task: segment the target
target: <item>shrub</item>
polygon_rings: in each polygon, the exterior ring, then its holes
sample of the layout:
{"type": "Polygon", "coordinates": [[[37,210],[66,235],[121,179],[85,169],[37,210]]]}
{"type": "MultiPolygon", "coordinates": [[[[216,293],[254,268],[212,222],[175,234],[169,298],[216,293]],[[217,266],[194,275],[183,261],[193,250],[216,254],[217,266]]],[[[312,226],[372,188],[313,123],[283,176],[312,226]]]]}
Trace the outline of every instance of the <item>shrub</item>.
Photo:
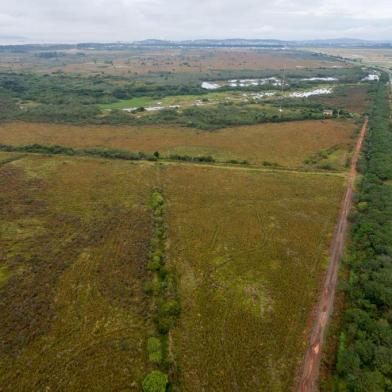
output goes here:
{"type": "Polygon", "coordinates": [[[150,282],[146,282],[143,287],[143,291],[148,295],[157,295],[161,294],[162,288],[162,286],[160,282],[158,281],[148,281],[150,282]]]}
{"type": "Polygon", "coordinates": [[[161,263],[161,261],[162,261],[164,257],[162,252],[158,249],[154,251],[152,255],[152,259],[154,262],[161,263]]]}
{"type": "Polygon", "coordinates": [[[159,260],[150,260],[147,265],[147,269],[150,271],[158,271],[160,269],[161,265],[159,260]]]}
{"type": "Polygon", "coordinates": [[[165,315],[170,316],[175,316],[179,315],[180,311],[180,306],[177,300],[172,299],[172,300],[165,301],[161,307],[160,312],[165,315]]]}
{"type": "Polygon", "coordinates": [[[263,166],[272,167],[277,167],[280,165],[275,162],[263,161],[262,164],[263,166]]]}
{"type": "Polygon", "coordinates": [[[156,318],[156,322],[159,333],[163,334],[164,335],[168,334],[169,330],[173,328],[175,324],[175,320],[171,317],[161,316],[161,315],[156,318]]]}
{"type": "Polygon", "coordinates": [[[317,166],[319,169],[326,170],[334,170],[334,166],[329,162],[325,162],[325,163],[320,164],[317,166]]]}
{"type": "Polygon", "coordinates": [[[154,191],[151,197],[151,206],[154,210],[158,208],[158,207],[163,205],[164,201],[163,197],[158,191],[154,191]]]}
{"type": "Polygon", "coordinates": [[[154,363],[160,363],[162,360],[162,346],[161,342],[158,338],[154,337],[150,337],[147,342],[147,349],[149,360],[154,363]]]}
{"type": "Polygon", "coordinates": [[[168,376],[160,371],[154,370],[149,373],[144,379],[142,383],[142,386],[143,392],[164,392],[166,391],[166,387],[168,383],[168,376]]]}

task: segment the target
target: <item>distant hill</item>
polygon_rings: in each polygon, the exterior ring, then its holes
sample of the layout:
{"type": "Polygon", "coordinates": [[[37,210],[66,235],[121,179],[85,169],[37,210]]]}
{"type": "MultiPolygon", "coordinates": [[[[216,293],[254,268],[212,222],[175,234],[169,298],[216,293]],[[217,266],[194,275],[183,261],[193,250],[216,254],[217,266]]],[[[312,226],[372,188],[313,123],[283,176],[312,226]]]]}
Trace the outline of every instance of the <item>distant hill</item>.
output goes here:
{"type": "Polygon", "coordinates": [[[188,40],[180,41],[160,40],[152,39],[132,42],[134,45],[141,46],[174,46],[197,47],[279,47],[288,47],[311,46],[324,46],[347,47],[370,47],[391,46],[392,42],[388,41],[373,41],[360,39],[348,38],[321,39],[309,40],[298,40],[294,41],[273,39],[248,39],[234,38],[232,39],[210,39],[188,40]]]}
{"type": "Polygon", "coordinates": [[[385,41],[375,41],[359,39],[351,38],[336,38],[334,39],[317,39],[313,40],[295,41],[295,44],[299,45],[312,46],[328,46],[349,47],[370,47],[386,45],[391,45],[391,42],[385,41]]]}
{"type": "Polygon", "coordinates": [[[317,47],[383,48],[392,48],[392,41],[376,41],[348,38],[320,39],[310,40],[299,40],[295,41],[272,39],[244,39],[240,38],[224,39],[209,39],[181,40],[177,41],[171,40],[151,39],[129,42],[99,43],[59,44],[24,44],[6,45],[7,39],[1,46],[1,40],[2,36],[0,34],[0,51],[23,51],[46,50],[65,50],[69,49],[90,50],[124,50],[136,47],[235,47],[239,47],[280,48],[317,47]]]}

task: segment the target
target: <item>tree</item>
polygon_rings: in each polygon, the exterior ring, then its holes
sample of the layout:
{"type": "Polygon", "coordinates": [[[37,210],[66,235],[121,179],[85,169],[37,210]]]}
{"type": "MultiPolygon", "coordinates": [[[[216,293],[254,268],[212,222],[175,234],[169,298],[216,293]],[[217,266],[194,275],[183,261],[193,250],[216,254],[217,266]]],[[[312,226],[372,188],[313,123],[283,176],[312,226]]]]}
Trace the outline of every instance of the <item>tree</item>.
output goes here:
{"type": "Polygon", "coordinates": [[[164,392],[166,391],[166,387],[168,383],[168,376],[165,374],[159,371],[155,370],[156,371],[151,371],[144,379],[142,383],[142,386],[143,392],[164,392]]]}

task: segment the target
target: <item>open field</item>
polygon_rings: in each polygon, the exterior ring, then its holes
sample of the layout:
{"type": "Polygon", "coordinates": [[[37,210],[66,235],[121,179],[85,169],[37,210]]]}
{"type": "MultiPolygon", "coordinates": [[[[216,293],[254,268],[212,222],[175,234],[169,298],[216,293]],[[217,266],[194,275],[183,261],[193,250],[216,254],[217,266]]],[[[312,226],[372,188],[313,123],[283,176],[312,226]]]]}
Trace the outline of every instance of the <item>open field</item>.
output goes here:
{"type": "Polygon", "coordinates": [[[149,308],[142,290],[151,233],[151,223],[147,205],[150,191],[155,185],[161,188],[167,204],[168,256],[170,265],[176,269],[182,310],[179,323],[170,337],[170,351],[178,366],[177,391],[218,390],[253,390],[287,391],[294,379],[294,374],[304,348],[308,315],[316,299],[326,263],[328,247],[344,187],[344,178],[336,176],[252,172],[209,167],[134,163],[96,159],[27,155],[0,167],[1,207],[1,278],[0,307],[2,318],[0,325],[0,386],[3,391],[54,389],[77,391],[84,387],[90,390],[139,390],[141,380],[149,367],[145,352],[145,341],[151,328],[149,308]]]}
{"type": "Polygon", "coordinates": [[[357,126],[353,122],[345,120],[322,120],[318,121],[302,121],[235,127],[209,132],[186,128],[162,126],[71,126],[56,124],[27,123],[19,122],[0,124],[0,140],[2,144],[17,145],[23,145],[36,143],[43,144],[55,144],[78,148],[95,147],[119,148],[131,151],[141,151],[151,153],[158,151],[162,154],[187,154],[193,156],[212,155],[215,159],[222,160],[236,159],[247,160],[251,163],[260,164],[265,161],[273,162],[286,167],[297,167],[303,165],[304,160],[326,150],[331,149],[324,157],[339,169],[343,168],[353,141],[353,133],[357,126]]]}
{"type": "Polygon", "coordinates": [[[8,163],[12,161],[17,160],[23,157],[23,154],[15,152],[1,152],[0,155],[0,166],[8,163]]]}
{"type": "Polygon", "coordinates": [[[343,179],[318,176],[310,178],[295,174],[285,175],[230,171],[209,168],[171,167],[161,171],[161,179],[169,210],[170,254],[171,262],[175,264],[179,278],[182,309],[180,323],[173,336],[173,347],[180,370],[180,391],[220,390],[225,391],[288,391],[293,382],[296,369],[303,353],[307,326],[306,321],[318,294],[318,288],[327,264],[328,244],[334,228],[344,184],[343,179]]]}
{"type": "MultiPolygon", "coordinates": [[[[130,99],[121,100],[109,103],[98,105],[102,109],[126,109],[128,110],[143,107],[148,111],[152,106],[153,109],[175,107],[183,109],[195,106],[199,107],[229,103],[235,103],[239,104],[246,103],[256,103],[263,104],[258,107],[263,111],[274,110],[278,113],[277,108],[272,106],[270,103],[277,99],[292,98],[297,94],[297,98],[302,98],[301,94],[305,95],[308,94],[316,98],[326,95],[327,96],[334,91],[335,86],[326,84],[322,84],[306,88],[291,90],[283,93],[278,87],[266,91],[256,92],[233,91],[213,92],[197,95],[178,95],[155,98],[147,96],[143,96],[130,99]],[[268,104],[262,102],[268,99],[268,104]]],[[[352,91],[358,95],[357,100],[366,98],[366,90],[362,93],[362,89],[352,91]]],[[[336,101],[337,106],[343,106],[336,101]]],[[[139,116],[142,113],[146,114],[146,112],[139,112],[139,116]]]]}
{"type": "Polygon", "coordinates": [[[122,51],[86,50],[68,50],[58,51],[58,56],[50,58],[41,55],[39,51],[24,53],[2,53],[0,60],[0,69],[9,70],[32,70],[42,72],[58,72],[90,74],[96,73],[118,75],[140,75],[152,73],[198,73],[224,70],[239,70],[315,68],[328,67],[339,65],[336,61],[321,57],[313,56],[305,52],[295,50],[289,51],[262,49],[230,48],[201,48],[197,49],[161,48],[140,49],[136,48],[122,51]]]}
{"type": "Polygon", "coordinates": [[[333,234],[349,174],[348,169],[363,112],[374,94],[367,68],[320,54],[291,49],[135,47],[81,46],[76,49],[58,46],[42,50],[37,46],[0,49],[0,341],[0,392],[29,391],[147,391],[145,380],[158,369],[168,392],[250,391],[289,392],[296,386],[327,267],[333,234]]]}
{"type": "Polygon", "coordinates": [[[309,50],[313,51],[311,52],[323,53],[328,55],[337,56],[352,60],[359,61],[365,65],[372,66],[377,66],[385,68],[392,68],[392,49],[384,48],[313,48],[309,50]]]}
{"type": "Polygon", "coordinates": [[[340,89],[338,89],[330,96],[327,95],[323,96],[316,96],[311,98],[312,101],[319,102],[326,105],[342,108],[350,112],[357,113],[362,113],[368,109],[370,103],[370,99],[368,93],[368,86],[364,85],[354,85],[350,86],[345,86],[340,89]]]}
{"type": "Polygon", "coordinates": [[[0,295],[0,387],[1,391],[54,390],[137,390],[148,367],[145,356],[145,330],[149,327],[148,312],[142,290],[150,235],[150,217],[147,205],[150,189],[148,170],[131,164],[115,165],[102,161],[31,156],[0,167],[1,202],[0,207],[1,224],[0,229],[1,290],[0,295]]]}

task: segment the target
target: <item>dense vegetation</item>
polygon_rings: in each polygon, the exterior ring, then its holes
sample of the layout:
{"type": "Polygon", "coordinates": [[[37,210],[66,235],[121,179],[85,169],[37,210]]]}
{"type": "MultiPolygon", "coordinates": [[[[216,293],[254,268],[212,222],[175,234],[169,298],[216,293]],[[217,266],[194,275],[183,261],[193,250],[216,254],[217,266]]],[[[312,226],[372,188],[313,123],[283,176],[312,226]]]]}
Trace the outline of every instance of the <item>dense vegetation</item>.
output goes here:
{"type": "MultiPolygon", "coordinates": [[[[147,344],[147,350],[150,362],[163,371],[168,372],[172,380],[175,375],[175,363],[169,351],[169,333],[174,327],[180,312],[180,306],[177,291],[177,284],[174,270],[167,265],[166,247],[167,233],[167,228],[164,220],[165,206],[165,202],[161,190],[155,189],[151,195],[150,206],[152,207],[154,228],[151,243],[150,259],[146,268],[150,271],[149,278],[145,285],[145,292],[150,296],[154,315],[155,331],[148,339],[147,344]]],[[[169,380],[167,375],[159,370],[154,370],[145,376],[142,387],[144,392],[165,392],[167,384],[169,380]]]]}
{"type": "Polygon", "coordinates": [[[22,152],[55,155],[82,156],[93,156],[111,159],[134,160],[149,160],[154,161],[158,159],[160,153],[154,154],[148,154],[141,152],[133,152],[115,149],[90,148],[84,149],[75,149],[71,147],[56,145],[46,145],[34,144],[19,146],[13,146],[0,144],[0,151],[9,152],[22,152]]]}
{"type": "Polygon", "coordinates": [[[213,130],[238,125],[249,125],[261,123],[272,122],[293,121],[309,119],[315,120],[324,118],[322,110],[322,105],[318,105],[318,109],[312,108],[308,108],[304,102],[302,110],[294,111],[287,111],[281,114],[274,111],[265,110],[261,107],[253,105],[249,105],[221,104],[210,108],[191,107],[181,111],[174,110],[170,109],[161,111],[153,115],[134,121],[135,123],[144,124],[177,124],[205,130],[213,130]]]}
{"type": "Polygon", "coordinates": [[[365,148],[365,153],[360,164],[363,177],[358,191],[355,211],[352,215],[353,224],[349,266],[351,270],[350,278],[347,287],[348,302],[344,317],[337,358],[335,381],[336,391],[375,392],[392,391],[392,308],[392,184],[392,130],[389,117],[390,113],[388,95],[389,95],[386,75],[384,75],[374,92],[374,101],[369,123],[369,131],[365,148]]]}
{"type": "MultiPolygon", "coordinates": [[[[248,105],[226,105],[222,104],[208,108],[190,107],[183,110],[166,110],[142,116],[137,113],[131,114],[120,110],[102,111],[99,105],[140,97],[160,100],[162,97],[184,95],[200,95],[207,94],[208,90],[202,89],[200,84],[204,75],[199,75],[195,78],[169,80],[167,75],[139,77],[128,77],[104,75],[84,76],[59,72],[44,75],[25,72],[0,72],[0,121],[15,120],[83,124],[122,124],[126,123],[137,124],[173,123],[210,130],[227,126],[288,120],[313,119],[322,117],[323,104],[312,104],[306,100],[289,100],[285,102],[270,102],[276,109],[272,114],[262,106],[248,105]],[[294,113],[290,111],[281,115],[276,114],[277,105],[282,105],[287,108],[296,109],[294,113]]],[[[312,83],[300,79],[304,77],[327,77],[333,75],[339,77],[339,81],[343,83],[359,81],[365,72],[359,68],[341,69],[293,70],[287,76],[290,85],[285,89],[308,88],[312,83]]],[[[280,71],[263,70],[250,73],[221,71],[210,77],[215,80],[237,77],[266,77],[270,76],[281,77],[280,71]]],[[[272,88],[267,83],[265,86],[242,87],[243,91],[257,91],[272,88]]],[[[219,91],[239,90],[227,86],[219,91]]]]}

